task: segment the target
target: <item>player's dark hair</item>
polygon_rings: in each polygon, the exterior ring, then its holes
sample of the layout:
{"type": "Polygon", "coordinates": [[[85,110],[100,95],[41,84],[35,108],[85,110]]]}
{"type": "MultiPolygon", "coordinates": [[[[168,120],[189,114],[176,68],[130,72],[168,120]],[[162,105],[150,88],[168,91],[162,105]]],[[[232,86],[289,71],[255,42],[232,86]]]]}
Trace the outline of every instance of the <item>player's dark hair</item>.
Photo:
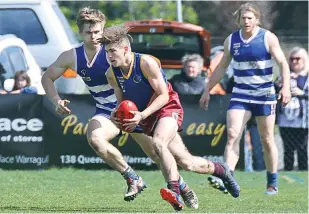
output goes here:
{"type": "Polygon", "coordinates": [[[128,44],[133,40],[131,36],[131,35],[128,34],[129,29],[130,29],[129,27],[124,25],[125,24],[121,24],[119,25],[115,25],[104,29],[102,40],[102,44],[106,45],[109,44],[119,44],[125,42],[128,44]]]}

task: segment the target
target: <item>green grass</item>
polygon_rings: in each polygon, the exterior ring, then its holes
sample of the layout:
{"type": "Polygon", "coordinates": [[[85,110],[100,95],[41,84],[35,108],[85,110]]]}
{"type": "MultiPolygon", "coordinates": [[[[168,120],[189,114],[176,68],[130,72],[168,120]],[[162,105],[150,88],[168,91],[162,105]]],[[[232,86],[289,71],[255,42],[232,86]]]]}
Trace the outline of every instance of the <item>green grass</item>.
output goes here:
{"type": "MultiPolygon", "coordinates": [[[[49,212],[119,212],[133,213],[140,212],[174,212],[171,206],[161,199],[159,192],[160,188],[165,186],[162,175],[159,171],[137,171],[147,183],[148,187],[142,194],[137,197],[136,201],[128,203],[123,200],[123,195],[126,186],[124,181],[120,175],[113,171],[90,171],[70,169],[51,169],[43,171],[8,171],[0,170],[1,179],[0,188],[0,212],[40,212],[44,213],[49,212]]],[[[229,195],[225,195],[209,187],[206,182],[208,176],[187,172],[180,171],[187,182],[196,192],[199,198],[200,207],[199,210],[191,210],[187,208],[182,212],[217,213],[283,213],[287,212],[296,213],[307,213],[308,209],[308,172],[280,172],[279,187],[279,194],[271,196],[264,195],[265,185],[265,172],[259,172],[250,173],[242,172],[236,172],[236,177],[242,187],[241,195],[238,199],[234,199],[229,195]]]]}

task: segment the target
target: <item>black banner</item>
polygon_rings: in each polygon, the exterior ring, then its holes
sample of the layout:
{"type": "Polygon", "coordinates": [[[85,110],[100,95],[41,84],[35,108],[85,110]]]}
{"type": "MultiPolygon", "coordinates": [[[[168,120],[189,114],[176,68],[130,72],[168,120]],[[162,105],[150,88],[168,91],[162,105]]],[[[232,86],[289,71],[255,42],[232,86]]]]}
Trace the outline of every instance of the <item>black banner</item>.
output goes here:
{"type": "MultiPolygon", "coordinates": [[[[9,103],[1,106],[1,114],[0,121],[7,117],[9,121],[19,118],[24,118],[25,121],[13,123],[26,124],[28,120],[30,130],[26,129],[21,133],[17,133],[13,130],[1,133],[0,168],[35,168],[48,166],[65,167],[75,167],[89,169],[93,169],[110,168],[104,162],[92,149],[87,143],[86,134],[89,119],[92,117],[95,111],[94,102],[91,96],[87,95],[61,95],[62,98],[70,100],[69,108],[72,110],[72,114],[67,116],[61,116],[56,114],[53,104],[45,97],[37,96],[0,96],[1,103],[9,103]],[[35,164],[21,164],[16,162],[16,155],[23,155],[29,157],[41,157],[44,162],[35,164]],[[28,140],[32,141],[42,139],[41,143],[35,142],[21,143],[19,142],[14,144],[5,142],[7,135],[15,137],[28,140]],[[7,157],[14,157],[14,164],[3,163],[9,161],[7,157]],[[36,128],[40,130],[34,130],[30,124],[36,122],[36,128]],[[39,120],[43,123],[42,129],[39,128],[39,120]],[[22,138],[26,136],[33,136],[33,138],[22,138]],[[16,110],[19,106],[23,106],[22,109],[16,110]],[[34,117],[40,119],[33,121],[34,117]],[[11,105],[15,107],[7,107],[11,105]]],[[[229,96],[212,96],[208,111],[205,111],[199,108],[199,96],[183,96],[181,99],[185,114],[181,135],[185,144],[193,155],[196,155],[216,161],[223,161],[224,150],[227,138],[226,129],[226,111],[229,100],[229,96]]],[[[142,169],[157,169],[156,165],[143,152],[135,141],[127,134],[122,136],[111,141],[121,152],[128,163],[135,168],[142,169]]],[[[243,158],[240,158],[239,168],[244,168],[243,158]]],[[[0,128],[8,126],[3,126],[4,122],[0,122],[0,128]]],[[[36,162],[33,158],[32,162],[36,162]]]]}
{"type": "Polygon", "coordinates": [[[38,169],[47,167],[49,163],[49,155],[44,152],[45,140],[43,135],[44,125],[42,118],[42,96],[24,94],[26,95],[6,95],[0,96],[0,141],[0,167],[6,169],[38,169]]]}

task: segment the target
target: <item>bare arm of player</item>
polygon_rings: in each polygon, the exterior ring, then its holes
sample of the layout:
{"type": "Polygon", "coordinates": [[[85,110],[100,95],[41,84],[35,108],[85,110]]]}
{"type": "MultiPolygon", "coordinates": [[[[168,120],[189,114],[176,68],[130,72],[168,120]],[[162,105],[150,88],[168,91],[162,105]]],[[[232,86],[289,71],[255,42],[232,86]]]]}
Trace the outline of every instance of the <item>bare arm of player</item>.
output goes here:
{"type": "Polygon", "coordinates": [[[232,59],[228,46],[229,46],[229,38],[228,36],[225,40],[224,45],[224,52],[223,56],[220,61],[218,65],[215,69],[213,73],[211,75],[208,81],[205,85],[204,91],[201,97],[200,102],[200,107],[206,109],[208,108],[208,106],[210,98],[209,93],[214,86],[223,78],[229,66],[232,59]]]}
{"type": "Polygon", "coordinates": [[[166,105],[169,99],[169,95],[167,86],[162,74],[160,70],[160,67],[157,61],[153,58],[149,56],[144,56],[142,59],[141,67],[143,71],[147,76],[148,80],[154,91],[157,96],[147,108],[141,112],[142,114],[142,119],[146,118],[163,107],[165,105],[166,105]]]}
{"type": "Polygon", "coordinates": [[[56,112],[60,114],[70,114],[71,111],[65,106],[70,102],[67,100],[61,100],[61,99],[54,85],[54,81],[58,79],[68,68],[74,68],[74,59],[73,50],[68,50],[70,51],[63,52],[52,65],[49,66],[43,75],[41,81],[44,89],[49,99],[53,102],[56,107],[56,112]]]}
{"type": "Polygon", "coordinates": [[[141,68],[146,76],[149,82],[153,89],[156,96],[155,98],[147,108],[141,112],[131,111],[134,115],[135,116],[131,119],[126,119],[123,121],[127,123],[123,124],[123,126],[127,127],[128,132],[135,130],[133,129],[138,125],[140,121],[146,118],[163,107],[165,105],[166,105],[169,99],[169,95],[167,86],[162,74],[160,70],[160,67],[157,61],[153,58],[149,56],[143,56],[141,63],[141,68]]]}
{"type": "Polygon", "coordinates": [[[267,46],[268,44],[270,54],[273,56],[277,63],[280,69],[282,77],[282,88],[279,93],[278,99],[282,99],[282,104],[285,105],[289,102],[291,98],[290,85],[290,72],[288,62],[287,62],[284,54],[280,46],[279,41],[276,35],[268,31],[267,36],[267,46]]]}
{"type": "Polygon", "coordinates": [[[232,59],[228,46],[229,46],[229,37],[225,39],[224,46],[224,52],[223,56],[218,65],[213,72],[210,77],[208,83],[205,88],[206,90],[207,88],[209,92],[222,78],[223,78],[229,66],[232,59]]]}
{"type": "MultiPolygon", "coordinates": [[[[116,79],[111,67],[106,71],[106,73],[105,74],[107,78],[107,80],[109,84],[114,90],[114,91],[117,101],[118,104],[122,102],[123,100],[123,93],[121,89],[118,85],[116,81],[116,79]]],[[[117,108],[111,113],[110,118],[110,120],[119,128],[121,128],[121,124],[119,119],[116,117],[115,116],[115,112],[117,108]]]]}

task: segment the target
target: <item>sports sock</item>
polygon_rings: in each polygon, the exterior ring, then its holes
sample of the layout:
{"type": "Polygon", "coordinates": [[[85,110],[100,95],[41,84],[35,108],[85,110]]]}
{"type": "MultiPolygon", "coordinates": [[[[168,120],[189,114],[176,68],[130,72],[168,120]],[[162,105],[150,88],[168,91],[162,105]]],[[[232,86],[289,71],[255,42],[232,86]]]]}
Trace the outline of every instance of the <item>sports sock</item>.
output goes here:
{"type": "Polygon", "coordinates": [[[182,176],[179,175],[178,183],[180,191],[181,192],[186,192],[188,190],[188,186],[187,185],[184,181],[182,177],[182,176]]]}
{"type": "Polygon", "coordinates": [[[140,179],[139,178],[139,177],[133,169],[129,166],[128,167],[123,173],[121,173],[125,180],[131,179],[136,180],[140,179]]]}
{"type": "Polygon", "coordinates": [[[267,186],[272,186],[277,187],[277,179],[278,175],[277,171],[276,173],[270,173],[268,170],[267,172],[267,186]]]}
{"type": "Polygon", "coordinates": [[[217,177],[222,178],[225,174],[225,170],[221,163],[217,162],[213,162],[214,166],[214,171],[213,175],[217,177]]]}
{"type": "Polygon", "coordinates": [[[167,188],[171,190],[179,195],[180,193],[180,191],[178,181],[169,181],[167,185],[167,188]]]}

